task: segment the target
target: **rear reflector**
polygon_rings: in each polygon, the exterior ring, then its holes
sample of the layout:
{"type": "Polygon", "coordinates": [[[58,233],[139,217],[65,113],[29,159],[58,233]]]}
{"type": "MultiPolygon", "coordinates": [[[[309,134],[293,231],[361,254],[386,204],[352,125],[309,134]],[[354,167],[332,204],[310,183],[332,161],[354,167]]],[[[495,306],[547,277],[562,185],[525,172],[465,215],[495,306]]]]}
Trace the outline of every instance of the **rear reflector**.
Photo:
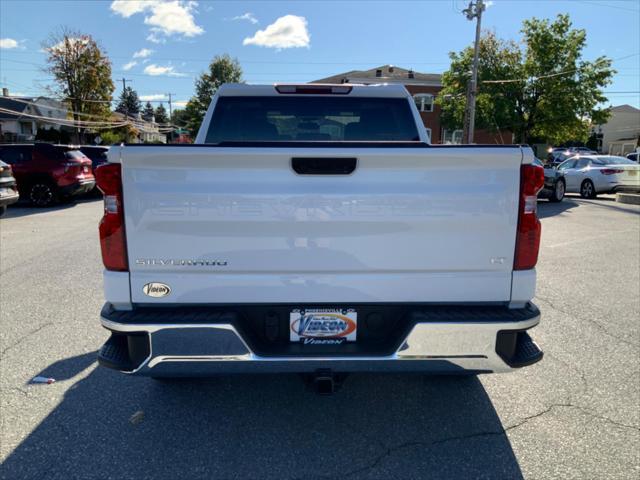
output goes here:
{"type": "Polygon", "coordinates": [[[541,230],[541,225],[537,215],[537,194],[544,185],[544,168],[530,164],[521,166],[519,214],[514,262],[514,270],[524,270],[534,268],[537,262],[540,242],[541,230]]]}
{"type": "Polygon", "coordinates": [[[126,249],[126,241],[123,206],[121,171],[121,165],[116,163],[107,163],[98,167],[95,172],[97,185],[104,195],[104,214],[99,226],[99,232],[103,262],[106,269],[114,271],[128,271],[128,261],[126,249]]]}
{"type": "Polygon", "coordinates": [[[352,91],[352,86],[347,86],[337,85],[333,86],[329,85],[278,85],[274,87],[278,93],[283,94],[348,94],[352,91]]]}

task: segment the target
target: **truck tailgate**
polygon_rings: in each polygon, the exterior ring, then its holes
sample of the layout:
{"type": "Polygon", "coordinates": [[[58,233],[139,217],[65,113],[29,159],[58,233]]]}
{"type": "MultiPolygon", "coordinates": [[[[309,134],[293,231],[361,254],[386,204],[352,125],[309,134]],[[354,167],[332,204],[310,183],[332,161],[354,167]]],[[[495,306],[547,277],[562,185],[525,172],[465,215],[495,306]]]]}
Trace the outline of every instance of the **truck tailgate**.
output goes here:
{"type": "Polygon", "coordinates": [[[199,146],[127,146],[122,148],[123,190],[132,301],[147,303],[296,303],[439,302],[509,301],[518,212],[521,149],[517,147],[375,148],[232,148],[199,146]],[[358,159],[354,172],[348,175],[299,175],[291,168],[292,157],[358,159]],[[156,281],[170,286],[171,295],[152,299],[143,292],[144,285],[156,281]]]}

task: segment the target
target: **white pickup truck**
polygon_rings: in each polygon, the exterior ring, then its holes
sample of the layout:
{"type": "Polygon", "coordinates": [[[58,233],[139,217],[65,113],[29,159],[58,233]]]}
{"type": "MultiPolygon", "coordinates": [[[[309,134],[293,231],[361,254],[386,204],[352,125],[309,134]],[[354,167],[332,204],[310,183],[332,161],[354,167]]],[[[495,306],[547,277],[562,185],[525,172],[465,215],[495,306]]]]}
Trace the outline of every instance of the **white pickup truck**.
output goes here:
{"type": "Polygon", "coordinates": [[[536,195],[544,183],[543,169],[533,164],[534,155],[528,147],[513,145],[434,146],[428,143],[427,134],[410,94],[401,86],[345,85],[224,85],[217,91],[193,145],[129,145],[111,149],[108,163],[97,170],[97,183],[104,193],[104,216],[100,225],[106,303],[101,313],[101,323],[112,335],[99,353],[100,364],[128,373],[158,377],[198,376],[243,372],[305,372],[322,379],[329,390],[335,372],[380,371],[468,374],[509,371],[541,360],[542,352],[526,332],[539,323],[540,312],[533,304],[541,227],[536,214],[536,195]]]}

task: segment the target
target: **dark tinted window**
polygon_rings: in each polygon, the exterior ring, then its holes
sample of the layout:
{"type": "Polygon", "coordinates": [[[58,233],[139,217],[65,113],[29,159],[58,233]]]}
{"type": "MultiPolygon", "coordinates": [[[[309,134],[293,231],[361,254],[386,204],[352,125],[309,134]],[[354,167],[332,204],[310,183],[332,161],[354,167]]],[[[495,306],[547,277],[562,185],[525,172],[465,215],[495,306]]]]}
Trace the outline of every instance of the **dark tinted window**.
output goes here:
{"type": "Polygon", "coordinates": [[[574,167],[576,163],[576,160],[568,160],[558,166],[558,169],[563,170],[571,168],[575,168],[574,167]]]}
{"type": "Polygon", "coordinates": [[[1,148],[0,149],[0,159],[6,163],[12,165],[25,162],[31,160],[31,148],[27,146],[6,146],[1,148]]]}
{"type": "Polygon", "coordinates": [[[589,166],[590,160],[588,159],[584,159],[585,158],[578,160],[578,161],[575,168],[580,169],[585,168],[589,166]]]}
{"type": "Polygon", "coordinates": [[[269,141],[415,141],[419,138],[408,100],[404,99],[343,97],[318,97],[300,96],[292,97],[221,97],[216,104],[212,121],[206,136],[206,143],[269,141]]]}

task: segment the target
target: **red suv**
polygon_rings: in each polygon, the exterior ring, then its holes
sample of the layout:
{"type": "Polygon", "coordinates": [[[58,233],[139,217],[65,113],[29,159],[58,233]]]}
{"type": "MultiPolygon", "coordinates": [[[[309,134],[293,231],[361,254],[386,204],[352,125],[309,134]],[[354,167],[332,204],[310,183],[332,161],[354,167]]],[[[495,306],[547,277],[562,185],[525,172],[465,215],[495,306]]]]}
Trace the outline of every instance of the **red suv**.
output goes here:
{"type": "Polygon", "coordinates": [[[92,190],[95,184],[91,161],[78,148],[73,146],[38,143],[18,145],[0,145],[0,159],[13,167],[14,176],[17,182],[21,197],[29,199],[33,205],[41,207],[49,206],[59,200],[82,194],[92,190]]]}

